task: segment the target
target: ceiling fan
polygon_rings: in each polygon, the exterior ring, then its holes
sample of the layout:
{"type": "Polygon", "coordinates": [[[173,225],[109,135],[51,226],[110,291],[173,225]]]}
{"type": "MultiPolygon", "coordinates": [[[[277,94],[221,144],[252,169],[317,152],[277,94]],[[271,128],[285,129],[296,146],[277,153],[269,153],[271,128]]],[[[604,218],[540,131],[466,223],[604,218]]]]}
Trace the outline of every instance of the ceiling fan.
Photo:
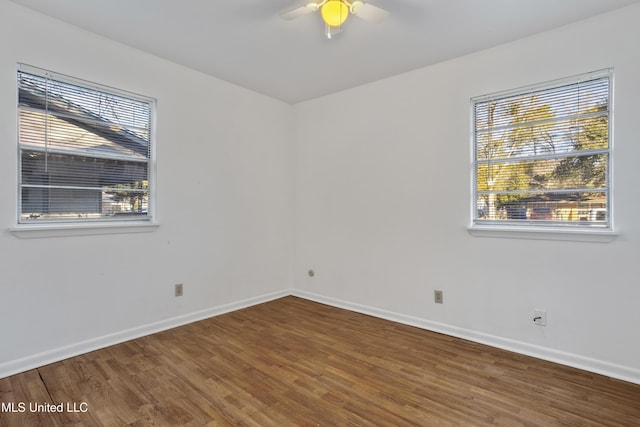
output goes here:
{"type": "Polygon", "coordinates": [[[384,19],[389,13],[388,11],[360,0],[314,0],[288,11],[280,14],[281,19],[292,20],[304,15],[320,10],[322,18],[326,25],[326,34],[327,38],[332,38],[332,36],[340,32],[342,25],[350,14],[351,14],[372,23],[377,23],[384,19]]]}

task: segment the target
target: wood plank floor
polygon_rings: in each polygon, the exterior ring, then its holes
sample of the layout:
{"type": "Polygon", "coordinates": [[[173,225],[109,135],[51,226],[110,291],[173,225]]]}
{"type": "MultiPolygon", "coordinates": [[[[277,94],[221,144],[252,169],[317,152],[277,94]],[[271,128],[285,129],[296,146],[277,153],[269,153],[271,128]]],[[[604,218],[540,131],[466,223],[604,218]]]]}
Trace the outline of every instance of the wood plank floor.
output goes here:
{"type": "Polygon", "coordinates": [[[324,426],[480,426],[484,425],[527,426],[640,426],[640,386],[567,367],[293,297],[288,297],[103,349],[0,380],[0,403],[26,404],[24,413],[0,413],[0,426],[119,425],[324,426]],[[65,404],[65,413],[30,412],[30,403],[65,404]],[[87,412],[66,412],[68,403],[73,408],[87,412]]]}

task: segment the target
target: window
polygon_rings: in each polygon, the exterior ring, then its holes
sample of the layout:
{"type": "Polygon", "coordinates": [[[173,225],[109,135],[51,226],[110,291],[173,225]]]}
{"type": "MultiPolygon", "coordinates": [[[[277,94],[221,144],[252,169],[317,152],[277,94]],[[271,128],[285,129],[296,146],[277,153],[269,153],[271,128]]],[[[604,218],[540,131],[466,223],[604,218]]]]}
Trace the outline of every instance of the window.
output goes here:
{"type": "Polygon", "coordinates": [[[509,228],[593,230],[611,230],[611,196],[610,192],[611,158],[611,69],[534,87],[472,99],[473,121],[474,184],[472,206],[473,226],[502,226],[509,228]]]}
{"type": "Polygon", "coordinates": [[[60,75],[25,65],[19,65],[17,77],[18,83],[18,133],[19,163],[18,220],[20,224],[115,222],[124,220],[151,221],[153,201],[152,160],[152,121],[154,100],[60,75]]]}

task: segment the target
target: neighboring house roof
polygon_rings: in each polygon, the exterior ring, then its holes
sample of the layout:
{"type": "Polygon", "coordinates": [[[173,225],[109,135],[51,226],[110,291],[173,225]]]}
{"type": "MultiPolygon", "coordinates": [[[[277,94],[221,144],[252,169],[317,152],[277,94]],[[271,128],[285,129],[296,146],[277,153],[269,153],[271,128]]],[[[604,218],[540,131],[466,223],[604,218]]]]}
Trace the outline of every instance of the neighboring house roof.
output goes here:
{"type": "Polygon", "coordinates": [[[127,157],[132,158],[147,159],[149,151],[149,142],[132,132],[79,105],[59,96],[51,95],[46,99],[44,89],[33,83],[21,80],[19,91],[20,116],[20,142],[22,146],[44,147],[45,142],[42,137],[46,129],[48,150],[88,156],[127,157]],[[51,113],[47,116],[44,112],[45,108],[51,113]]]}

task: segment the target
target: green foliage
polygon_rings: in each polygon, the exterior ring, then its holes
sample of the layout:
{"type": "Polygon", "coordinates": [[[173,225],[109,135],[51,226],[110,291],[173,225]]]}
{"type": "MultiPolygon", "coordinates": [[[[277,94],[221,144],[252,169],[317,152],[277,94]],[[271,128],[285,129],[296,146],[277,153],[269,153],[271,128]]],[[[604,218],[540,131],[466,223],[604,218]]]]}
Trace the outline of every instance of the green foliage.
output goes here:
{"type": "MultiPolygon", "coordinates": [[[[553,173],[553,177],[565,186],[576,187],[598,188],[606,185],[607,157],[602,154],[594,154],[567,158],[560,161],[553,173]]],[[[594,150],[608,147],[609,135],[609,125],[607,115],[598,115],[581,121],[575,132],[569,135],[572,144],[575,151],[594,150]]],[[[606,111],[606,105],[599,105],[586,111],[591,113],[606,111]]]]}
{"type": "Polygon", "coordinates": [[[114,196],[114,202],[121,203],[128,203],[130,207],[130,212],[141,212],[145,203],[148,199],[148,180],[143,180],[141,181],[136,181],[131,183],[117,184],[113,186],[115,190],[107,191],[105,192],[114,196]],[[134,191],[136,190],[145,190],[143,191],[134,191]]]}
{"type": "Polygon", "coordinates": [[[551,106],[541,103],[535,94],[501,101],[493,101],[487,106],[486,119],[487,130],[478,139],[477,157],[484,161],[477,164],[477,191],[508,192],[484,197],[490,219],[496,218],[497,211],[506,206],[512,206],[531,198],[531,190],[539,190],[544,193],[558,189],[571,189],[600,188],[607,185],[607,158],[605,154],[594,154],[587,151],[607,148],[609,127],[606,105],[597,105],[579,113],[582,117],[578,119],[554,120],[554,113],[551,106]],[[557,152],[567,153],[569,149],[574,155],[564,158],[536,158],[536,156],[553,154],[557,152]]]}
{"type": "MultiPolygon", "coordinates": [[[[494,102],[489,107],[489,137],[483,150],[487,159],[497,158],[498,160],[487,165],[479,163],[477,172],[478,190],[483,191],[495,191],[526,190],[543,185],[548,180],[544,174],[537,173],[533,163],[521,162],[507,162],[503,160],[515,157],[525,157],[529,154],[540,154],[554,150],[554,144],[550,130],[551,124],[543,121],[553,118],[550,106],[538,103],[538,98],[534,96],[511,99],[502,103],[494,102]],[[495,138],[491,129],[496,121],[500,123],[506,123],[510,125],[507,132],[495,138]]],[[[497,209],[517,202],[525,196],[521,194],[503,194],[497,196],[495,202],[497,209]]]]}

